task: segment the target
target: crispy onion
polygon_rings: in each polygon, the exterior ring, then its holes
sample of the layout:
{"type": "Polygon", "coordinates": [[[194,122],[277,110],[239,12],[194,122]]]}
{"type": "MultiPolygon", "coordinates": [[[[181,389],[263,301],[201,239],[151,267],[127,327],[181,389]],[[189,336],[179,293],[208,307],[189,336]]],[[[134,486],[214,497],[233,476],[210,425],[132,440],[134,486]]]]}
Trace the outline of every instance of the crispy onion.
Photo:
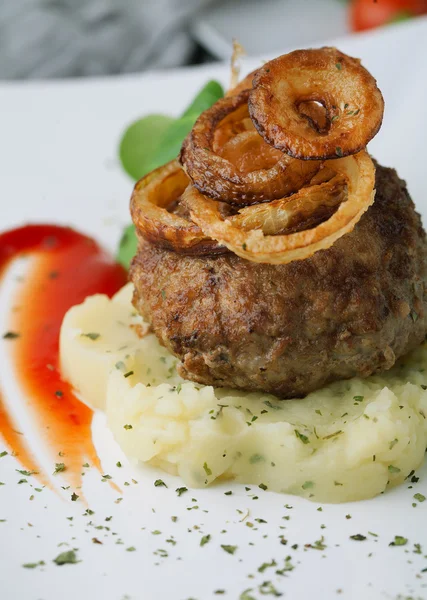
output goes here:
{"type": "Polygon", "coordinates": [[[138,232],[143,238],[160,247],[172,250],[178,253],[199,255],[220,253],[227,250],[205,235],[196,224],[166,209],[178,201],[189,183],[189,179],[176,160],[153,171],[137,182],[131,197],[130,207],[132,218],[138,232]]]}
{"type": "Polygon", "coordinates": [[[329,161],[327,168],[336,173],[338,178],[303,188],[293,196],[264,205],[244,208],[239,215],[230,218],[221,215],[217,202],[203,195],[193,186],[189,186],[184,194],[183,201],[190,211],[191,218],[198,224],[203,233],[224,245],[240,257],[256,262],[283,264],[306,258],[319,250],[328,248],[341,236],[351,231],[362,215],[373,202],[374,196],[375,169],[372,161],[366,151],[362,151],[356,155],[329,161]],[[307,215],[310,205],[312,210],[319,210],[326,202],[334,203],[340,178],[344,181],[347,189],[347,198],[330,217],[313,228],[286,234],[280,232],[307,215]]]}
{"type": "Polygon", "coordinates": [[[249,109],[250,115],[260,135],[273,146],[298,159],[329,159],[354,154],[362,150],[378,131],[381,125],[384,107],[383,98],[375,80],[359,61],[340,52],[335,47],[295,51],[272,60],[259,69],[253,80],[253,88],[249,96],[249,109]],[[316,126],[320,109],[327,123],[320,127],[316,126]],[[311,109],[307,110],[311,102],[311,109]]]}
{"type": "Polygon", "coordinates": [[[248,118],[247,105],[249,90],[245,90],[236,96],[225,97],[217,102],[199,117],[182,147],[180,160],[197,189],[210,197],[224,202],[246,205],[263,201],[277,199],[296,191],[309,180],[319,170],[319,162],[307,162],[295,160],[271,147],[254,130],[248,118]],[[238,138],[229,154],[224,146],[225,142],[230,142],[232,137],[246,131],[253,133],[252,137],[238,138]],[[244,161],[231,162],[241,141],[246,145],[246,156],[244,161]],[[255,169],[250,163],[253,156],[255,169]]]}

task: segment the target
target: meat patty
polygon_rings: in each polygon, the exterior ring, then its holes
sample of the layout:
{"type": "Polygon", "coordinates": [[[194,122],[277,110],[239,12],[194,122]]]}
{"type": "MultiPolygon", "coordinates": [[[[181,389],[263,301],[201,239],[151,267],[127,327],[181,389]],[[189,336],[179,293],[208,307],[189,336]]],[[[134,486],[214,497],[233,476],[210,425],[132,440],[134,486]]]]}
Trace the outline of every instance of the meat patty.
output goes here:
{"type": "Polygon", "coordinates": [[[282,398],[301,397],[329,382],[356,376],[362,377],[391,368],[396,360],[423,341],[427,330],[427,249],[425,232],[405,185],[394,170],[378,166],[376,173],[376,196],[373,204],[350,233],[342,237],[329,249],[320,251],[307,259],[283,265],[260,264],[247,261],[231,253],[203,258],[184,256],[155,247],[141,238],[131,269],[131,277],[135,285],[134,304],[138,311],[149,319],[160,342],[182,361],[179,368],[182,377],[204,384],[272,393],[282,398]]]}

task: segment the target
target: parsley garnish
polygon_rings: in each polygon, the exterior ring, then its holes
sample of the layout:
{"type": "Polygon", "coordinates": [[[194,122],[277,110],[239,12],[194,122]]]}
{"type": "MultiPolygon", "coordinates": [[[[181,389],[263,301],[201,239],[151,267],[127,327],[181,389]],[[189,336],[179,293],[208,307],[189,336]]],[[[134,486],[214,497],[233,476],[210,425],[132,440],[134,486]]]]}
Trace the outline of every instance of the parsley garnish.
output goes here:
{"type": "Polygon", "coordinates": [[[124,374],[124,377],[127,378],[135,373],[134,372],[133,370],[132,370],[124,374]]]}
{"type": "Polygon", "coordinates": [[[157,487],[168,487],[162,479],[158,479],[154,482],[154,486],[157,487]]]}
{"type": "Polygon", "coordinates": [[[263,490],[266,491],[268,489],[266,485],[262,483],[258,485],[258,487],[263,490]]]}
{"type": "Polygon", "coordinates": [[[10,331],[7,332],[2,335],[3,339],[7,339],[10,340],[15,339],[20,337],[20,334],[16,332],[10,331]]]}
{"type": "Polygon", "coordinates": [[[426,498],[423,494],[419,493],[415,493],[413,497],[420,502],[424,502],[426,499],[426,498]]]}
{"type": "Polygon", "coordinates": [[[53,561],[55,564],[61,566],[65,564],[74,564],[78,562],[77,558],[76,553],[74,550],[70,550],[62,553],[57,556],[53,561]]]}
{"type": "Polygon", "coordinates": [[[188,491],[188,488],[184,487],[180,487],[175,490],[177,493],[179,497],[183,494],[188,491]]]}
{"type": "Polygon", "coordinates": [[[413,308],[410,313],[410,316],[414,323],[415,322],[417,321],[419,317],[417,313],[413,308]]]}
{"type": "Polygon", "coordinates": [[[258,568],[258,572],[263,573],[268,568],[277,566],[277,564],[275,560],[273,558],[272,561],[268,563],[269,562],[265,562],[258,568]]]}
{"type": "Polygon", "coordinates": [[[300,433],[299,431],[295,429],[294,431],[297,438],[301,440],[304,444],[308,444],[309,442],[309,438],[305,435],[300,433]]]}
{"type": "Polygon", "coordinates": [[[24,476],[30,476],[38,473],[37,471],[33,471],[23,470],[16,469],[17,472],[24,476]]]}
{"type": "Polygon", "coordinates": [[[407,544],[408,540],[407,538],[400,536],[396,535],[398,536],[395,536],[393,541],[389,543],[389,546],[402,546],[407,544]]]}
{"type": "Polygon", "coordinates": [[[56,473],[62,472],[66,470],[66,467],[64,463],[55,463],[55,469],[53,474],[58,474],[56,473]]]}
{"type": "Polygon", "coordinates": [[[36,567],[45,565],[45,563],[42,559],[41,561],[33,563],[26,563],[22,565],[24,568],[31,569],[38,568],[36,567]]]}
{"type": "Polygon", "coordinates": [[[2,451],[0,454],[0,458],[2,458],[7,455],[8,455],[8,452],[6,451],[2,451]]]}
{"type": "Polygon", "coordinates": [[[391,473],[396,474],[401,472],[400,468],[396,467],[392,465],[389,465],[388,467],[388,471],[391,473]]]}
{"type": "Polygon", "coordinates": [[[302,489],[304,489],[304,490],[313,488],[314,484],[312,481],[307,481],[302,485],[302,489]]]}
{"type": "Polygon", "coordinates": [[[249,460],[250,464],[255,464],[259,462],[265,461],[265,458],[260,454],[252,454],[249,460]]]}
{"type": "Polygon", "coordinates": [[[200,546],[202,547],[210,541],[212,535],[208,534],[204,536],[203,536],[200,541],[200,546]]]}
{"type": "Polygon", "coordinates": [[[71,496],[71,501],[73,501],[73,502],[78,500],[79,497],[74,491],[71,496]]]}
{"type": "Polygon", "coordinates": [[[93,341],[97,340],[100,336],[100,334],[98,333],[92,332],[88,332],[90,333],[82,333],[81,335],[82,337],[86,337],[92,340],[93,341]]]}
{"type": "Polygon", "coordinates": [[[363,541],[367,539],[366,536],[365,536],[361,534],[350,535],[350,539],[357,541],[363,541]]]}
{"type": "Polygon", "coordinates": [[[221,545],[221,548],[226,552],[233,555],[236,551],[238,547],[237,546],[229,545],[221,545]]]}
{"type": "Polygon", "coordinates": [[[129,424],[126,424],[123,426],[125,430],[128,430],[133,429],[133,426],[129,424]]]}
{"type": "Polygon", "coordinates": [[[343,156],[343,152],[341,147],[336,147],[335,151],[337,155],[337,156],[341,157],[343,156]]]}
{"type": "Polygon", "coordinates": [[[203,465],[203,468],[207,476],[208,476],[212,475],[212,471],[211,470],[207,464],[206,461],[203,465]]]}

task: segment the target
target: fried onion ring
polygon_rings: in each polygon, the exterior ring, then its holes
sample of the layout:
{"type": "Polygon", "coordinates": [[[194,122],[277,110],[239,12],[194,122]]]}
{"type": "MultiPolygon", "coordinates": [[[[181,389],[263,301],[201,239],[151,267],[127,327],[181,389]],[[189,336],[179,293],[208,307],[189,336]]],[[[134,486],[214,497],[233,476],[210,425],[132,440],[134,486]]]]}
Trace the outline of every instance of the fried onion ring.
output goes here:
{"type": "Polygon", "coordinates": [[[197,223],[204,233],[227,247],[236,254],[250,261],[277,264],[285,264],[295,260],[305,259],[319,250],[328,248],[339,238],[352,230],[363,214],[374,201],[375,168],[372,161],[365,150],[353,156],[329,161],[327,166],[344,179],[347,189],[347,198],[328,219],[313,228],[286,235],[278,233],[295,218],[295,213],[301,210],[305,203],[317,205],[324,200],[325,186],[330,185],[328,182],[304,188],[278,205],[284,214],[282,216],[278,208],[275,220],[270,220],[267,210],[272,210],[272,203],[267,204],[265,216],[259,214],[263,207],[251,207],[246,209],[246,224],[251,224],[248,216],[252,210],[256,215],[254,222],[257,228],[247,231],[241,227],[245,222],[243,215],[228,218],[221,215],[216,202],[197,191],[193,186],[189,186],[184,194],[183,201],[189,209],[192,220],[197,223]],[[293,202],[293,211],[286,212],[286,205],[292,206],[293,202]],[[265,223],[259,228],[261,216],[265,223]],[[264,226],[268,233],[263,233],[264,226]]]}
{"type": "Polygon", "coordinates": [[[220,247],[218,243],[203,234],[197,225],[182,217],[166,210],[180,198],[189,183],[188,177],[176,160],[174,160],[148,174],[137,182],[131,197],[130,208],[132,219],[137,229],[138,233],[148,241],[160,247],[184,254],[201,255],[222,253],[227,251],[225,247],[220,247]]]}
{"type": "Polygon", "coordinates": [[[378,131],[382,122],[384,107],[383,98],[374,78],[357,60],[342,53],[335,48],[323,48],[295,51],[272,60],[259,69],[253,80],[253,87],[249,96],[249,109],[250,115],[260,135],[273,146],[295,158],[306,160],[319,159],[331,159],[354,154],[362,150],[378,131]],[[301,104],[312,103],[323,106],[328,126],[319,129],[315,126],[313,117],[301,108],[301,104]]]}
{"type": "Polygon", "coordinates": [[[180,157],[180,161],[198,190],[212,198],[223,202],[247,205],[258,202],[277,199],[296,191],[309,180],[319,169],[320,163],[312,161],[308,163],[291,159],[287,154],[278,153],[259,136],[254,156],[259,160],[260,147],[262,147],[262,155],[269,158],[268,164],[271,165],[271,156],[278,159],[272,166],[263,167],[257,164],[258,168],[247,171],[251,162],[245,159],[245,169],[242,171],[228,159],[220,155],[217,150],[221,145],[219,139],[228,140],[235,134],[252,128],[247,123],[247,102],[250,90],[245,90],[238,95],[222,98],[209,109],[201,114],[183,145],[180,157]],[[222,135],[216,134],[218,128],[222,135]]]}

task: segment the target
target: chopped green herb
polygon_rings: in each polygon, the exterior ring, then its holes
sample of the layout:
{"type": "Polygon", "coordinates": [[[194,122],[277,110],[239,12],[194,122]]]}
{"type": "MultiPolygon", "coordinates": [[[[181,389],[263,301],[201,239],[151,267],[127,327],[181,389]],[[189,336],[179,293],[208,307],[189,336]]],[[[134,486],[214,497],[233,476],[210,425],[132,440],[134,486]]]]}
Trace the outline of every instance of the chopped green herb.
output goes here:
{"type": "Polygon", "coordinates": [[[65,564],[74,564],[78,562],[77,558],[76,553],[74,550],[70,550],[62,553],[57,556],[53,561],[56,565],[61,566],[65,564]]]}
{"type": "Polygon", "coordinates": [[[294,431],[297,438],[301,440],[304,444],[308,444],[309,442],[309,438],[305,435],[300,433],[299,431],[295,429],[294,431]]]}
{"type": "Polygon", "coordinates": [[[93,341],[97,340],[100,336],[100,334],[98,333],[92,332],[88,332],[90,333],[85,333],[81,334],[82,337],[86,337],[92,340],[93,341]]]}
{"type": "Polygon", "coordinates": [[[314,482],[312,481],[307,481],[302,485],[302,489],[304,489],[304,490],[313,488],[314,484],[314,482]]]}
{"type": "Polygon", "coordinates": [[[258,487],[263,490],[266,491],[268,489],[266,485],[262,483],[258,485],[258,487]]]}
{"type": "Polygon", "coordinates": [[[350,536],[350,539],[357,541],[363,541],[367,539],[367,537],[361,534],[355,534],[350,536]]]}
{"type": "Polygon", "coordinates": [[[126,551],[131,552],[137,551],[135,550],[137,549],[133,546],[126,548],[126,551]]]}
{"type": "Polygon", "coordinates": [[[226,552],[233,555],[236,551],[238,547],[237,546],[229,545],[221,545],[221,548],[226,552]]]}
{"type": "Polygon", "coordinates": [[[416,311],[412,309],[410,312],[410,316],[414,323],[415,322],[419,319],[417,318],[419,318],[417,313],[416,311]]]}
{"type": "Polygon", "coordinates": [[[16,469],[17,472],[24,476],[28,476],[26,477],[33,475],[37,475],[38,473],[37,471],[33,471],[23,470],[16,469]]]}
{"type": "Polygon", "coordinates": [[[426,499],[426,498],[423,494],[419,493],[415,493],[413,497],[418,501],[420,502],[424,502],[426,499]]]}
{"type": "Polygon", "coordinates": [[[264,462],[265,460],[265,458],[260,454],[253,454],[249,459],[249,463],[251,464],[255,464],[259,462],[264,462]]]}
{"type": "Polygon", "coordinates": [[[400,468],[396,467],[392,465],[389,465],[388,467],[388,471],[391,473],[396,474],[401,472],[400,468]]]}
{"type": "Polygon", "coordinates": [[[337,156],[341,157],[343,156],[343,152],[341,147],[336,147],[335,151],[337,156]]]}
{"type": "Polygon", "coordinates": [[[8,455],[8,452],[6,451],[2,451],[0,454],[0,458],[2,458],[7,455],[8,455]]]}
{"type": "Polygon", "coordinates": [[[390,451],[398,442],[398,439],[396,438],[389,443],[389,447],[390,451]]]}
{"type": "Polygon", "coordinates": [[[264,404],[270,408],[274,410],[282,410],[282,408],[281,406],[272,404],[271,401],[267,400],[262,403],[264,404]]]}
{"type": "Polygon", "coordinates": [[[210,541],[212,535],[208,534],[204,536],[203,536],[200,541],[200,546],[202,547],[210,541]]]}
{"type": "Polygon", "coordinates": [[[203,468],[207,476],[208,476],[212,475],[212,471],[211,470],[208,466],[206,462],[203,464],[203,468]]]}
{"type": "Polygon", "coordinates": [[[402,546],[407,544],[408,540],[407,538],[400,536],[396,535],[398,536],[395,536],[393,541],[389,543],[389,546],[402,546]]]}
{"type": "Polygon", "coordinates": [[[117,461],[116,466],[119,468],[123,467],[122,466],[121,462],[119,461],[117,461]]]}
{"type": "Polygon", "coordinates": [[[341,70],[342,66],[340,62],[339,62],[335,64],[336,68],[339,70],[341,70]]]}
{"type": "Polygon", "coordinates": [[[7,332],[2,335],[3,339],[7,339],[10,340],[15,339],[20,337],[20,334],[16,332],[10,331],[7,332]]]}
{"type": "Polygon", "coordinates": [[[157,487],[168,487],[162,479],[158,479],[154,482],[154,486],[157,487]]]}
{"type": "Polygon", "coordinates": [[[183,494],[189,490],[185,487],[180,487],[176,489],[176,491],[179,497],[183,494]]]}
{"type": "Polygon", "coordinates": [[[248,588],[241,593],[239,597],[239,600],[256,600],[256,598],[249,593],[252,592],[252,588],[248,588]]]}
{"type": "Polygon", "coordinates": [[[62,398],[64,394],[61,390],[56,390],[55,392],[55,396],[59,398],[62,398]]]}
{"type": "Polygon", "coordinates": [[[133,370],[132,370],[124,374],[124,377],[127,378],[135,373],[134,372],[133,370]]]}
{"type": "Polygon", "coordinates": [[[66,470],[66,467],[64,463],[56,463],[55,465],[55,469],[53,474],[58,474],[56,473],[62,472],[66,470]]]}
{"type": "Polygon", "coordinates": [[[323,437],[322,439],[325,440],[327,440],[335,437],[339,435],[343,434],[343,431],[341,430],[339,430],[335,432],[323,437]]]}
{"type": "Polygon", "coordinates": [[[273,558],[271,562],[265,562],[258,568],[258,572],[263,573],[267,570],[266,569],[277,566],[277,564],[275,560],[273,558]]]}
{"type": "Polygon", "coordinates": [[[77,501],[79,497],[74,491],[71,496],[71,501],[77,501]]]}
{"type": "Polygon", "coordinates": [[[34,569],[38,567],[38,566],[42,566],[46,564],[45,563],[42,559],[41,561],[33,563],[26,563],[21,566],[28,569],[34,569]]]}
{"type": "Polygon", "coordinates": [[[354,401],[357,402],[362,402],[364,400],[364,396],[360,395],[355,395],[353,398],[354,401]]]}
{"type": "Polygon", "coordinates": [[[129,430],[133,429],[133,426],[129,424],[126,424],[123,426],[125,430],[129,430]]]}

